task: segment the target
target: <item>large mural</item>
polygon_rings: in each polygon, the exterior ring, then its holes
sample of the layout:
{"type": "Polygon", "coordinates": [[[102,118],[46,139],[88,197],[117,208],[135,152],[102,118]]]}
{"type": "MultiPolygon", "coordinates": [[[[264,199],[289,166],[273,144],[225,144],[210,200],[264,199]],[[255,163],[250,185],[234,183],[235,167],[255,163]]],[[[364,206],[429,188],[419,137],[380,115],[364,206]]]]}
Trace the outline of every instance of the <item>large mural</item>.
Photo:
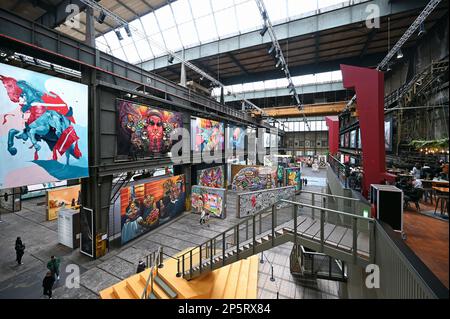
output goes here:
{"type": "Polygon", "coordinates": [[[247,216],[251,215],[271,206],[283,198],[287,200],[292,199],[295,195],[295,187],[291,186],[287,186],[289,187],[284,187],[267,190],[263,190],[256,192],[251,192],[238,194],[239,208],[237,212],[239,218],[247,217],[247,216]]]}
{"type": "Polygon", "coordinates": [[[67,208],[74,209],[79,209],[81,204],[81,188],[80,184],[75,186],[67,187],[50,190],[47,191],[47,220],[53,220],[58,218],[59,210],[67,208]]]}
{"type": "Polygon", "coordinates": [[[131,186],[121,189],[120,194],[121,230],[121,242],[123,244],[167,222],[181,213],[185,210],[185,201],[186,197],[185,188],[185,179],[183,175],[165,178],[131,186]]]}
{"type": "Polygon", "coordinates": [[[164,154],[169,152],[173,143],[170,138],[171,133],[176,129],[183,127],[182,117],[182,113],[169,111],[123,100],[118,100],[119,128],[118,136],[117,155],[148,156],[155,154],[164,154]]]}
{"type": "Polygon", "coordinates": [[[294,186],[296,191],[300,191],[302,183],[301,182],[301,169],[298,167],[290,167],[284,169],[285,183],[286,186],[294,186]]]}
{"type": "Polygon", "coordinates": [[[226,190],[219,188],[214,188],[198,186],[192,186],[191,205],[193,212],[201,214],[202,210],[208,211],[213,217],[221,218],[225,218],[225,194],[226,190]]]}
{"type": "Polygon", "coordinates": [[[218,166],[210,168],[209,168],[197,171],[197,185],[215,188],[223,188],[225,183],[224,180],[224,167],[222,166],[218,166]]]}
{"type": "Polygon", "coordinates": [[[233,150],[243,150],[245,146],[245,143],[246,129],[242,127],[230,125],[227,130],[228,130],[228,149],[233,150]]]}
{"type": "Polygon", "coordinates": [[[224,124],[213,120],[201,118],[193,118],[191,121],[192,147],[193,151],[197,152],[210,151],[214,150],[217,151],[224,149],[224,124]]]}
{"type": "Polygon", "coordinates": [[[270,189],[276,187],[276,182],[277,172],[276,167],[252,166],[232,165],[232,185],[232,190],[237,191],[253,191],[265,189],[270,189]]]}
{"type": "Polygon", "coordinates": [[[88,176],[88,87],[82,84],[0,63],[0,140],[0,189],[79,178],[88,176]]]}

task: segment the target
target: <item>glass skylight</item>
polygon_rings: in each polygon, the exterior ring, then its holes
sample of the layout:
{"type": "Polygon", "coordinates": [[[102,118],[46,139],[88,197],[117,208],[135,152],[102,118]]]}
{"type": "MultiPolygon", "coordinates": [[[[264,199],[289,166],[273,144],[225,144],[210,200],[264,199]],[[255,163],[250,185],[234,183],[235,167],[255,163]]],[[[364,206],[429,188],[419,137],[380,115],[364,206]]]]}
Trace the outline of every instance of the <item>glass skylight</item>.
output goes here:
{"type": "MultiPolygon", "coordinates": [[[[129,39],[123,28],[119,29],[124,40],[119,41],[114,31],[109,32],[103,36],[98,37],[96,42],[99,49],[132,63],[143,62],[165,54],[165,48],[175,51],[258,29],[262,26],[263,22],[254,0],[177,0],[139,18],[129,23],[132,29],[137,28],[138,32],[129,39]],[[134,41],[136,45],[129,45],[134,41]]],[[[341,4],[349,1],[335,0],[263,0],[273,25],[297,18],[300,15],[314,15],[320,9],[341,4]]]]}

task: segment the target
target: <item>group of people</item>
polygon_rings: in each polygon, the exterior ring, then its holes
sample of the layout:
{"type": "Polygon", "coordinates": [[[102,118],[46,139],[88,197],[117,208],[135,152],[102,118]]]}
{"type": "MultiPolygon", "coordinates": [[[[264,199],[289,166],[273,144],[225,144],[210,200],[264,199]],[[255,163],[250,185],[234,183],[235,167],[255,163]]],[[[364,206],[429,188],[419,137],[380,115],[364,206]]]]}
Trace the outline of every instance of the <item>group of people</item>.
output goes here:
{"type": "Polygon", "coordinates": [[[441,160],[437,163],[438,164],[433,166],[426,164],[422,166],[418,163],[415,164],[411,171],[411,173],[415,179],[429,179],[438,178],[448,180],[449,172],[449,164],[444,162],[445,161],[441,160]]]}
{"type": "MultiPolygon", "coordinates": [[[[55,281],[58,281],[60,278],[60,259],[52,255],[50,260],[47,264],[47,268],[48,270],[44,278],[42,283],[43,291],[43,295],[47,296],[50,300],[52,297],[52,292],[55,281]]],[[[25,245],[22,241],[21,237],[17,237],[15,244],[16,257],[16,261],[19,265],[23,265],[22,259],[25,252],[25,245]]]]}

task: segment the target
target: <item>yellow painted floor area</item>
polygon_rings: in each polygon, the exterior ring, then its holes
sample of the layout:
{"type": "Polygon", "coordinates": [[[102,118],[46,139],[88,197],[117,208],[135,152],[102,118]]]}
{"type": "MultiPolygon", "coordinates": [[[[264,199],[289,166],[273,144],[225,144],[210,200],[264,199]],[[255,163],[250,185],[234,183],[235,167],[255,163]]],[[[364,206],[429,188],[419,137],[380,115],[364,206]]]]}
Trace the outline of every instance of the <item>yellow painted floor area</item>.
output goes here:
{"type": "MultiPolygon", "coordinates": [[[[257,289],[259,261],[258,256],[252,256],[203,275],[189,281],[181,277],[176,277],[177,269],[177,260],[169,258],[164,261],[164,267],[158,270],[158,276],[173,290],[177,293],[177,299],[257,299],[257,289]]],[[[140,299],[146,285],[150,270],[149,269],[139,274],[134,275],[100,292],[101,299],[140,299]]],[[[154,283],[154,293],[157,298],[166,299],[170,298],[161,287],[154,283]]],[[[194,254],[193,265],[197,264],[195,260],[196,253],[194,254]]],[[[188,251],[189,249],[175,256],[179,256],[188,251]]]]}

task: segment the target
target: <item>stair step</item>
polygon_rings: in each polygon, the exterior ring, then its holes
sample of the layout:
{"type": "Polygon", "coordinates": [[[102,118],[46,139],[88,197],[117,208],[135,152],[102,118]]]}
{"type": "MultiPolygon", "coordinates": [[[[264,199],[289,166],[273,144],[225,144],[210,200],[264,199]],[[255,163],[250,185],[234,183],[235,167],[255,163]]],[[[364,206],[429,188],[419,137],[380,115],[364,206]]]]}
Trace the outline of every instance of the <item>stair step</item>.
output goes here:
{"type": "Polygon", "coordinates": [[[236,290],[239,278],[240,268],[242,263],[240,262],[236,262],[230,265],[230,272],[225,287],[222,298],[225,299],[234,299],[236,294],[236,290]]]}
{"type": "Polygon", "coordinates": [[[248,259],[244,259],[242,260],[241,261],[241,266],[239,272],[239,276],[237,285],[236,290],[235,298],[238,299],[242,299],[246,297],[247,288],[248,280],[248,275],[250,264],[250,260],[248,259]]]}
{"type": "Polygon", "coordinates": [[[227,267],[223,267],[218,270],[218,274],[215,277],[214,284],[210,294],[210,298],[213,299],[221,299],[223,296],[223,294],[227,284],[227,280],[230,272],[231,266],[225,266],[227,267]]]}
{"type": "Polygon", "coordinates": [[[113,287],[113,290],[116,295],[118,298],[119,299],[134,299],[132,294],[130,290],[128,290],[126,283],[119,283],[119,284],[113,287]]]}
{"type": "Polygon", "coordinates": [[[172,290],[162,278],[158,276],[156,276],[155,279],[155,283],[172,299],[176,298],[177,294],[176,292],[172,290]]]}
{"type": "Polygon", "coordinates": [[[259,259],[257,256],[253,256],[248,259],[250,259],[250,263],[248,275],[248,281],[246,291],[246,298],[249,299],[256,299],[257,297],[258,287],[259,263],[259,259]]]}
{"type": "Polygon", "coordinates": [[[255,240],[257,244],[262,244],[263,240],[262,242],[262,239],[257,239],[255,240]]]}
{"type": "Polygon", "coordinates": [[[158,299],[156,295],[152,292],[151,292],[148,299],[158,299]]]}
{"type": "Polygon", "coordinates": [[[145,285],[140,281],[139,277],[133,276],[127,279],[127,285],[129,289],[137,300],[141,298],[145,288],[145,285]]]}
{"type": "Polygon", "coordinates": [[[278,235],[283,235],[284,233],[283,229],[279,229],[281,230],[277,230],[274,232],[278,235]]]}

